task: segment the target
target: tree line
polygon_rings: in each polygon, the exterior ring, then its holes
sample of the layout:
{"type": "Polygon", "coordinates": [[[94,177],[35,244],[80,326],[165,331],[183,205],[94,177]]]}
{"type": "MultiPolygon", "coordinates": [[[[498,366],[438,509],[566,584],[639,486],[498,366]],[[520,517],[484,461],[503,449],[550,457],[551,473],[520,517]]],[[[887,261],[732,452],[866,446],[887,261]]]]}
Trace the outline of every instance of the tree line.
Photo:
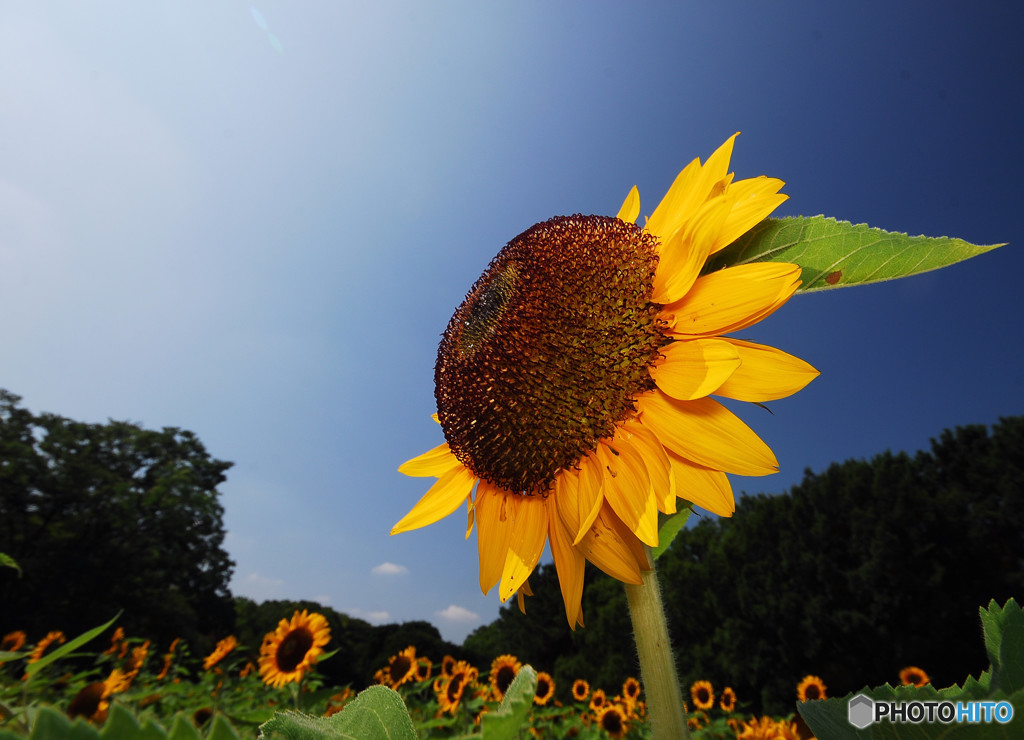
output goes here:
{"type": "MultiPolygon", "coordinates": [[[[741,496],[732,519],[702,519],[682,532],[657,564],[682,681],[709,679],[717,686],[731,685],[750,711],[790,712],[796,681],[809,672],[823,677],[832,696],[897,679],[900,668],[914,664],[928,671],[937,686],[957,682],[985,668],[985,654],[978,639],[978,608],[990,600],[1024,599],[1024,417],[1011,417],[991,427],[968,426],[942,432],[927,452],[891,453],[834,464],[821,473],[806,471],[802,482],[782,494],[741,496]]],[[[230,595],[231,560],[223,547],[223,510],[217,490],[231,464],[211,457],[194,433],[178,429],[147,430],[128,422],[89,424],[22,408],[16,395],[0,389],[0,551],[16,559],[23,573],[0,567],[0,631],[63,629],[70,637],[102,623],[119,611],[125,632],[154,640],[154,651],[183,636],[199,659],[230,633],[254,655],[264,634],[298,608],[325,613],[338,654],[320,667],[330,682],[364,687],[388,658],[411,644],[436,662],[447,653],[485,668],[495,656],[508,653],[551,673],[564,694],[576,677],[613,691],[638,670],[622,585],[589,566],[583,603],[585,627],[569,632],[553,567],[541,566],[530,579],[535,596],[527,599],[525,617],[512,603],[458,646],[446,642],[427,621],[375,626],[312,602],[255,601],[230,595]]]]}

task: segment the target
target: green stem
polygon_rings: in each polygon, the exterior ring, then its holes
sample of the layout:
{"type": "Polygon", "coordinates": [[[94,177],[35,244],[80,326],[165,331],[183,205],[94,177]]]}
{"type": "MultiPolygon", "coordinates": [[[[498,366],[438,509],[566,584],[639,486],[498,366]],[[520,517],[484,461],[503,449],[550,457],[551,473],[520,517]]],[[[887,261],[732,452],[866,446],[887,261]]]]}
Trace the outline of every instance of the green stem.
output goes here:
{"type": "Polygon", "coordinates": [[[638,585],[624,584],[635,636],[641,671],[641,676],[654,740],[688,740],[689,736],[683,704],[682,696],[670,643],[665,616],[656,574],[651,561],[651,569],[642,572],[642,583],[638,585]]]}

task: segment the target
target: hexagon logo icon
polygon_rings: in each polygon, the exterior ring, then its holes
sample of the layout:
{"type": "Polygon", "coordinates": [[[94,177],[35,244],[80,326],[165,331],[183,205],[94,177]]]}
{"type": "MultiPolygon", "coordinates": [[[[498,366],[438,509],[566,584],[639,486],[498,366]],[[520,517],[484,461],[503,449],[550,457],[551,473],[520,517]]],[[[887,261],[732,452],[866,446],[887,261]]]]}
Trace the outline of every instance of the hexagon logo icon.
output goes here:
{"type": "Polygon", "coordinates": [[[859,729],[863,729],[873,723],[873,709],[874,703],[871,698],[863,694],[859,694],[848,701],[848,720],[850,724],[859,729]]]}

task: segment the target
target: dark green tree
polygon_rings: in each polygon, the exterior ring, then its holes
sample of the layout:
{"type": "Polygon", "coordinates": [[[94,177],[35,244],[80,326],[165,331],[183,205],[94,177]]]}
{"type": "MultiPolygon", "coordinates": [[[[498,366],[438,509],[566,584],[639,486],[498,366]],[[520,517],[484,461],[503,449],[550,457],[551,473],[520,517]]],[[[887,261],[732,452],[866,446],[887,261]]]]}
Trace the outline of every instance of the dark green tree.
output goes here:
{"type": "Polygon", "coordinates": [[[153,431],[125,421],[91,425],[48,413],[36,415],[18,405],[20,397],[0,389],[0,550],[15,558],[23,570],[22,578],[12,569],[0,569],[1,600],[0,631],[23,629],[34,639],[55,628],[71,635],[103,623],[123,609],[119,623],[129,633],[155,640],[158,649],[177,636],[187,638],[195,653],[209,649],[231,626],[233,617],[228,585],[233,565],[223,547],[223,512],[217,489],[231,463],[213,459],[193,433],[175,428],[153,431]]]}

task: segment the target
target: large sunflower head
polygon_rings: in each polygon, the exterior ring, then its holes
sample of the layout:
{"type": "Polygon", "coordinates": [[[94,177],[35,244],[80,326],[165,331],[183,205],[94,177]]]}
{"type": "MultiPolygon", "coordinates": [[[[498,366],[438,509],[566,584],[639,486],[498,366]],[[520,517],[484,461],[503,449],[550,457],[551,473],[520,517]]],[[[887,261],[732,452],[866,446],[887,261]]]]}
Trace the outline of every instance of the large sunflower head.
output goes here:
{"type": "Polygon", "coordinates": [[[318,612],[295,611],[291,620],[282,619],[275,630],[266,634],[260,649],[259,670],[264,683],[278,688],[288,683],[300,681],[305,673],[313,667],[323,652],[323,648],[330,640],[330,630],[326,618],[318,612]]]}
{"type": "Polygon", "coordinates": [[[615,217],[580,215],[554,218],[526,230],[501,249],[451,319],[440,344],[435,371],[436,400],[445,443],[399,467],[406,475],[438,478],[422,499],[392,530],[392,534],[432,524],[466,501],[477,530],[481,588],[485,593],[498,583],[502,602],[521,590],[549,541],[570,626],[583,623],[580,606],[585,559],[625,583],[640,583],[640,572],[650,567],[644,547],[657,545],[658,512],[675,513],[679,497],[727,517],[735,507],[726,472],[759,476],[777,471],[775,456],[759,437],[711,395],[759,403],[793,394],[818,374],[808,364],[777,349],[723,336],[756,323],[784,304],[801,283],[796,265],[756,263],[701,274],[708,258],[758,223],[783,201],[781,180],[763,177],[735,181],[728,171],[734,136],[703,164],[696,158],[681,173],[642,227],[637,224],[641,203],[634,187],[615,217]]]}
{"type": "Polygon", "coordinates": [[[826,687],[823,681],[820,677],[813,675],[806,675],[800,682],[797,687],[797,697],[800,702],[811,700],[818,700],[827,698],[826,693],[826,687]]]}

